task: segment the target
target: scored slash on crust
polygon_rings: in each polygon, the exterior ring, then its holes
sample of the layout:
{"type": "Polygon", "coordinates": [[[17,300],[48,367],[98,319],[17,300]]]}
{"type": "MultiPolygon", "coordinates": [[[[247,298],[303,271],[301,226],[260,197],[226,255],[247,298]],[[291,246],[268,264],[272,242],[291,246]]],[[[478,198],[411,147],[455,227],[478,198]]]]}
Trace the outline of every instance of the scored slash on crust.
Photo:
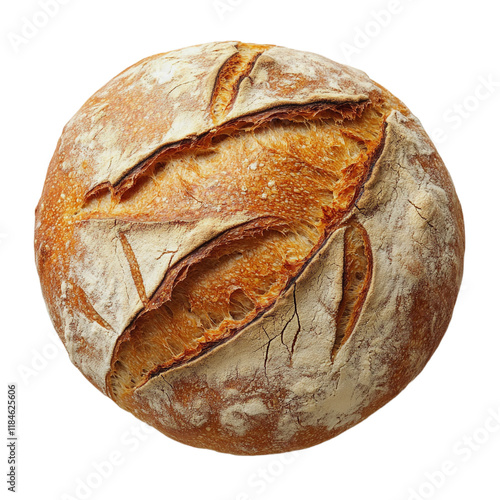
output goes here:
{"type": "Polygon", "coordinates": [[[103,197],[110,193],[113,199],[119,202],[122,196],[135,186],[138,180],[151,174],[157,164],[164,158],[203,149],[210,149],[213,142],[239,131],[250,131],[276,120],[287,120],[331,118],[339,122],[359,117],[370,103],[369,99],[355,102],[317,101],[301,105],[294,105],[290,104],[275,106],[264,111],[241,117],[224,123],[204,134],[162,146],[152,153],[144,160],[129,170],[115,183],[105,182],[96,186],[85,194],[85,198],[82,210],[86,207],[89,202],[103,197]]]}
{"type": "Polygon", "coordinates": [[[238,44],[238,51],[227,59],[220,69],[212,93],[210,105],[210,110],[213,120],[216,125],[220,125],[224,120],[235,101],[242,81],[249,76],[259,57],[271,46],[267,45],[238,44]]]}

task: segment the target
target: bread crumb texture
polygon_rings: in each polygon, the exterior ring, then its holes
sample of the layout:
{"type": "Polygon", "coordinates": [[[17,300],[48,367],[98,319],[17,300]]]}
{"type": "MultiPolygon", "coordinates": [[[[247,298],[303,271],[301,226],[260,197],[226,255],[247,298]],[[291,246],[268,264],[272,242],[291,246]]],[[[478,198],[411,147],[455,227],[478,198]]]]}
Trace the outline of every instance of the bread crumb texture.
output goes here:
{"type": "Polygon", "coordinates": [[[197,46],[147,58],[121,73],[89,99],[65,128],[50,165],[36,216],[35,251],[42,289],[53,322],[73,362],[92,383],[122,407],[169,436],[187,444],[235,454],[277,453],[307,447],[331,438],[367,417],[399,393],[422,369],[439,344],[451,318],[463,271],[464,231],[460,205],[447,170],[420,123],[400,101],[361,72],[314,54],[273,46],[225,42],[197,46]]]}

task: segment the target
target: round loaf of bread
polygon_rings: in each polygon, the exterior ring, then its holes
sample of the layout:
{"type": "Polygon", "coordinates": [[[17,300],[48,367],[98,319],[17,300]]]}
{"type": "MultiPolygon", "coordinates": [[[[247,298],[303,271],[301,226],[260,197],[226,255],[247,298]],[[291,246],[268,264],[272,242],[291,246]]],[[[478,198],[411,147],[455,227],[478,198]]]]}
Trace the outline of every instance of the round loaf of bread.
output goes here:
{"type": "Polygon", "coordinates": [[[65,127],[50,165],[36,216],[35,253],[43,293],[54,325],[73,362],[93,384],[123,408],[177,441],[223,452],[248,455],[290,451],[320,443],[358,423],[397,395],[423,368],[439,344],[451,318],[463,271],[464,231],[461,208],[449,175],[429,136],[404,104],[362,72],[317,55],[274,46],[224,42],[197,46],[150,57],[124,71],[91,97],[65,127]]]}

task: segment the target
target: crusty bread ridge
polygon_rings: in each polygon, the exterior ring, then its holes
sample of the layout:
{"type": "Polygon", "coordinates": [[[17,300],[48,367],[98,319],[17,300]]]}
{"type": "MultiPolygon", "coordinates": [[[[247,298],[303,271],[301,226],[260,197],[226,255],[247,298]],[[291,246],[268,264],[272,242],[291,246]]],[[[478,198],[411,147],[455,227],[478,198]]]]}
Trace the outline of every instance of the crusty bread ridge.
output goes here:
{"type": "Polygon", "coordinates": [[[463,273],[464,231],[461,209],[449,174],[421,124],[400,101],[361,72],[317,55],[274,46],[225,42],[197,46],[147,58],[124,71],[90,98],[66,126],[51,163],[36,215],[35,252],[42,288],[52,320],[73,362],[92,383],[123,407],[169,436],[187,444],[238,454],[276,453],[310,446],[331,438],[365,418],[394,397],[420,372],[439,344],[450,320],[463,273]]]}

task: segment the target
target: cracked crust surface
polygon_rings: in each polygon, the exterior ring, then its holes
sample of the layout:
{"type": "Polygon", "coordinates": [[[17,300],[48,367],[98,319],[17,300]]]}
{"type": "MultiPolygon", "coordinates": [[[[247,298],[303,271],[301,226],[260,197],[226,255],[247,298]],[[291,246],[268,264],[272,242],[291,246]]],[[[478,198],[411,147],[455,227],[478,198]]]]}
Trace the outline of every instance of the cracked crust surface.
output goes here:
{"type": "Polygon", "coordinates": [[[67,125],[51,163],[36,218],[35,248],[42,289],[54,324],[73,361],[90,381],[122,406],[171,437],[189,444],[237,454],[274,453],[307,447],[334,436],[363,419],[395,396],[419,373],[436,348],[450,320],[462,275],[464,236],[461,209],[447,170],[418,121],[400,101],[360,72],[319,56],[278,47],[227,42],[199,46],[151,57],[129,68],[96,93],[67,125]]]}

